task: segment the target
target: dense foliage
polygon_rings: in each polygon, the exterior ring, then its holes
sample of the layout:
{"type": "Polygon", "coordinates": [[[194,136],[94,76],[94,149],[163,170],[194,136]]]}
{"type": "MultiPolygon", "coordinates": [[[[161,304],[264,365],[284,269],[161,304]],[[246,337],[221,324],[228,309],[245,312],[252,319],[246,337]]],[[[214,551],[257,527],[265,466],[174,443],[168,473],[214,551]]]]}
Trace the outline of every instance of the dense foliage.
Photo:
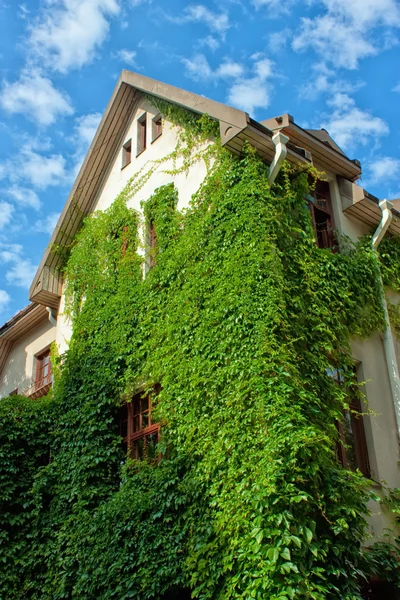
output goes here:
{"type": "Polygon", "coordinates": [[[140,217],[125,204],[133,190],[128,186],[107,211],[89,217],[76,239],[66,269],[66,296],[74,330],[51,405],[52,418],[49,423],[47,407],[11,399],[1,405],[6,461],[24,473],[17,492],[10,487],[14,473],[1,470],[2,518],[7,527],[2,551],[8,574],[0,582],[0,596],[5,599],[57,600],[66,599],[160,599],[177,590],[190,589],[193,597],[203,599],[358,599],[368,487],[362,475],[344,470],[336,461],[337,420],[347,406],[353,371],[349,340],[352,335],[367,335],[383,326],[377,257],[368,244],[344,243],[340,253],[317,249],[304,196],[309,192],[310,173],[285,166],[272,190],[268,183],[268,169],[249,147],[239,159],[217,148],[214,165],[186,213],[177,211],[178,194],[173,184],[158,189],[143,207],[146,223],[153,222],[156,232],[155,265],[143,279],[143,245],[140,217]],[[161,383],[155,411],[161,426],[160,459],[156,464],[125,460],[118,431],[118,408],[139,390],[150,390],[161,383]],[[339,388],[328,373],[333,366],[342,368],[344,384],[339,388]],[[20,429],[22,439],[35,440],[33,453],[19,449],[20,429]],[[51,444],[51,462],[45,466],[40,462],[51,444]],[[16,414],[20,402],[24,402],[22,422],[16,414]]]}

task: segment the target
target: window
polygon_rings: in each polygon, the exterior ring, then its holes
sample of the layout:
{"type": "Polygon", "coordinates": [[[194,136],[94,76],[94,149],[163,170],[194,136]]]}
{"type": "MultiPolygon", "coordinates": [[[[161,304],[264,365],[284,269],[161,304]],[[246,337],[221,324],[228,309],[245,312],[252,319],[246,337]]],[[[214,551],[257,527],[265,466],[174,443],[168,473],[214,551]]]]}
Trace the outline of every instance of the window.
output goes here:
{"type": "Polygon", "coordinates": [[[307,197],[311,214],[316,238],[316,242],[319,248],[329,248],[334,249],[336,246],[336,242],[334,234],[334,221],[330,194],[329,183],[325,181],[317,181],[313,194],[307,197]]]}
{"type": "Polygon", "coordinates": [[[47,350],[36,356],[36,373],[35,378],[34,385],[29,388],[27,395],[32,398],[37,398],[46,394],[49,390],[51,386],[52,382],[52,371],[50,359],[50,349],[47,350]]]}
{"type": "Polygon", "coordinates": [[[162,133],[162,119],[161,115],[158,115],[153,118],[152,123],[152,142],[154,142],[162,133]]]}
{"type": "Polygon", "coordinates": [[[147,131],[147,113],[144,113],[137,121],[137,156],[141,153],[146,149],[147,131]]]}
{"type": "MultiPolygon", "coordinates": [[[[359,469],[364,476],[369,478],[371,476],[368,453],[363,420],[361,403],[354,387],[354,389],[349,401],[349,410],[344,411],[342,420],[336,424],[339,434],[339,441],[337,447],[337,451],[338,459],[345,468],[352,470],[359,469]]],[[[340,369],[332,369],[327,373],[336,381],[338,385],[342,385],[343,381],[340,369]]],[[[356,384],[356,372],[354,374],[355,386],[356,384]]]]}
{"type": "Polygon", "coordinates": [[[130,139],[123,145],[122,150],[122,168],[123,168],[128,165],[131,161],[132,145],[132,140],[130,139]]]}
{"type": "Polygon", "coordinates": [[[137,460],[153,460],[157,458],[156,451],[156,446],[159,440],[159,424],[152,421],[152,404],[150,395],[136,394],[130,402],[121,407],[120,416],[120,434],[123,440],[124,447],[131,457],[137,460]]]}

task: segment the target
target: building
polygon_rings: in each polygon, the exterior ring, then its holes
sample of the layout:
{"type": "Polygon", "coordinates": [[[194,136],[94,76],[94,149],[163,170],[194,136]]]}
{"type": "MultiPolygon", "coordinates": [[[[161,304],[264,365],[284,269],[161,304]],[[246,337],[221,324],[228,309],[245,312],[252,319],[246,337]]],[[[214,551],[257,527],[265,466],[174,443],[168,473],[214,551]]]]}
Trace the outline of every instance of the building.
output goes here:
{"type": "MultiPolygon", "coordinates": [[[[179,191],[179,209],[186,207],[205,176],[207,167],[200,161],[188,166],[188,173],[172,175],[165,172],[173,164],[161,161],[176,145],[177,135],[168,118],[164,119],[152,102],[152,97],[172,103],[199,114],[206,113],[218,122],[222,145],[238,155],[246,141],[253,145],[268,164],[272,163],[271,176],[275,176],[283,157],[294,163],[311,163],[326,174],[327,180],[319,182],[313,197],[308,200],[315,228],[316,242],[320,247],[331,248],[336,244],[333,233],[334,228],[355,241],[381,224],[383,205],[356,183],[362,173],[360,163],[347,157],[325,130],[306,130],[297,125],[291,116],[286,114],[260,122],[253,120],[244,112],[131,72],[123,71],[121,75],[31,286],[30,299],[33,303],[3,326],[0,332],[1,382],[0,392],[2,396],[19,391],[35,397],[40,388],[49,388],[48,347],[54,340],[61,353],[66,349],[70,335],[70,324],[63,314],[63,283],[60,271],[61,255],[51,251],[52,247],[67,248],[81,224],[83,218],[94,211],[107,209],[121,190],[136,173],[151,169],[150,176],[129,204],[140,212],[140,202],[150,196],[156,188],[173,181],[179,191]]],[[[347,416],[354,436],[354,457],[341,456],[345,466],[356,466],[378,483],[384,481],[391,487],[400,487],[399,450],[399,432],[396,411],[396,393],[393,389],[393,365],[388,364],[388,354],[381,336],[378,332],[368,340],[354,339],[352,343],[353,355],[358,381],[363,382],[368,405],[375,415],[356,419],[347,416]]],[[[377,503],[372,509],[371,527],[374,535],[378,536],[389,522],[377,503]]],[[[389,205],[390,218],[389,231],[394,234],[400,234],[400,212],[389,205]]],[[[399,344],[395,339],[395,348],[399,357],[399,344]]],[[[340,372],[331,374],[340,380],[340,372]]]]}

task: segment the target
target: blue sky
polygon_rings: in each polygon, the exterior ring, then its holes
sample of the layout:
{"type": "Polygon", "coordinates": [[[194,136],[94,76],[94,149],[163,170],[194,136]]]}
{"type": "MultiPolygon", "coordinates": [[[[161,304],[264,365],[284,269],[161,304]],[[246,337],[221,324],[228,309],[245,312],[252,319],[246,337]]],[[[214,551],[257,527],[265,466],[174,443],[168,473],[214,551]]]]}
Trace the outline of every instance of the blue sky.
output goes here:
{"type": "Polygon", "coordinates": [[[379,197],[400,197],[400,70],[400,4],[394,0],[208,0],[199,3],[174,0],[31,0],[19,3],[15,0],[0,0],[0,324],[28,303],[27,291],[62,207],[122,68],[127,68],[243,109],[259,120],[289,112],[298,124],[311,128],[325,127],[351,158],[359,158],[363,167],[362,185],[379,197]]]}

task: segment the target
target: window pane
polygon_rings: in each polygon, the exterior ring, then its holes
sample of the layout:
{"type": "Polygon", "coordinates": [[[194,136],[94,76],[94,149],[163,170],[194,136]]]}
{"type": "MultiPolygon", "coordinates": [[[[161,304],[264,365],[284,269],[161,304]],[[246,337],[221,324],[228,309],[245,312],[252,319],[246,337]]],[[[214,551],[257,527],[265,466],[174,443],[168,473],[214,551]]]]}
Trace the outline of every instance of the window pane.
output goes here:
{"type": "Polygon", "coordinates": [[[136,432],[140,431],[140,415],[138,415],[133,418],[133,431],[136,432]]]}
{"type": "Polygon", "coordinates": [[[142,401],[141,411],[147,411],[149,407],[149,397],[147,396],[143,398],[142,399],[141,403],[142,401]]]}
{"type": "Polygon", "coordinates": [[[153,460],[157,457],[156,452],[156,446],[158,442],[158,433],[156,432],[146,436],[146,446],[145,444],[146,458],[149,460],[153,460]]]}
{"type": "Polygon", "coordinates": [[[146,412],[142,414],[142,429],[143,429],[149,426],[149,414],[150,413],[146,412]]]}
{"type": "Polygon", "coordinates": [[[357,461],[355,449],[355,440],[352,419],[352,417],[349,411],[344,412],[343,427],[343,432],[344,436],[345,450],[348,467],[352,470],[356,470],[358,465],[357,466],[357,461]]]}

